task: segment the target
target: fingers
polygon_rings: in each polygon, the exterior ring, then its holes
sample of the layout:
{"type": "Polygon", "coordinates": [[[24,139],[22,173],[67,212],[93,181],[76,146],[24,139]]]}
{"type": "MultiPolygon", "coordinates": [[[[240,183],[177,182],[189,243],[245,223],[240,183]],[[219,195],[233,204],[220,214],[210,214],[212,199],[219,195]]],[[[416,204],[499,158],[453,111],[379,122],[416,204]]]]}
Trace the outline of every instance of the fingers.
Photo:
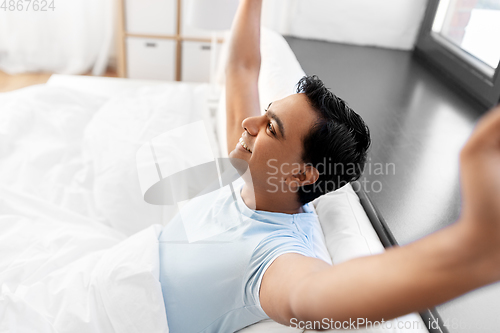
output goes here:
{"type": "Polygon", "coordinates": [[[491,110],[482,117],[475,128],[473,133],[467,142],[462,152],[465,155],[473,154],[481,151],[490,150],[496,150],[500,149],[500,104],[497,107],[491,110]]]}
{"type": "Polygon", "coordinates": [[[496,226],[495,232],[500,232],[500,106],[489,112],[481,118],[468,141],[460,154],[461,181],[463,201],[462,216],[471,221],[475,221],[473,225],[481,224],[484,229],[488,223],[496,226]],[[479,221],[483,221],[482,225],[479,221]]]}

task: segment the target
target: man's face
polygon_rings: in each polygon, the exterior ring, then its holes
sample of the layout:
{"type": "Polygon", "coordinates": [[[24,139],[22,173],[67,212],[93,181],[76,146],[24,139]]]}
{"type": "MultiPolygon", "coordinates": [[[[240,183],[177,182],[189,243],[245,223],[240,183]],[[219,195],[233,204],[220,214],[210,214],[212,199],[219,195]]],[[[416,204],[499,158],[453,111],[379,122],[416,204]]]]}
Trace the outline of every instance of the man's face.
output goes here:
{"type": "Polygon", "coordinates": [[[302,158],[303,150],[303,140],[319,117],[310,105],[305,94],[299,93],[274,102],[268,108],[266,114],[245,119],[241,125],[244,129],[240,141],[229,155],[230,158],[242,159],[248,163],[252,178],[253,185],[255,189],[271,191],[273,193],[288,191],[289,187],[286,183],[292,176],[304,170],[302,158]]]}

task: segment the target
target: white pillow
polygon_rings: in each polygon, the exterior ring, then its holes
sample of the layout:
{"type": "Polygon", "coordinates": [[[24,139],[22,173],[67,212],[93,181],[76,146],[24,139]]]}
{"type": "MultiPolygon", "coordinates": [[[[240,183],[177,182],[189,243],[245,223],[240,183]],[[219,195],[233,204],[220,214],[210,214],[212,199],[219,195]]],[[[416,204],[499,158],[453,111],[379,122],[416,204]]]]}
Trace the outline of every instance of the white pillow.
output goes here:
{"type": "Polygon", "coordinates": [[[328,251],[332,259],[333,264],[337,264],[358,257],[376,254],[384,252],[384,248],[361,204],[359,198],[352,188],[351,184],[348,184],[337,190],[321,196],[312,202],[315,206],[325,238],[328,251]]]}
{"type": "MultiPolygon", "coordinates": [[[[262,114],[269,103],[278,100],[295,93],[297,83],[305,74],[293,52],[284,38],[278,33],[265,27],[261,27],[261,66],[258,85],[261,110],[262,114]]],[[[216,119],[217,124],[216,130],[222,156],[227,156],[226,115],[226,100],[225,89],[222,89],[216,119]]],[[[227,32],[222,48],[218,66],[217,81],[220,85],[224,86],[225,82],[225,67],[228,51],[228,42],[231,34],[227,32]]]]}

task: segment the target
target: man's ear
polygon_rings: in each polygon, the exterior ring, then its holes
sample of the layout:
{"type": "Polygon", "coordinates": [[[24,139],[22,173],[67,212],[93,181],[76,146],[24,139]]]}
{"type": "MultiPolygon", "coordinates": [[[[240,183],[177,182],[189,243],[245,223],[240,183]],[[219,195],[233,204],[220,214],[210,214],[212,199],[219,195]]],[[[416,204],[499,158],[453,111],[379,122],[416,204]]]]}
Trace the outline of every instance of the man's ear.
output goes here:
{"type": "Polygon", "coordinates": [[[319,174],[318,170],[314,167],[306,163],[302,169],[293,174],[286,178],[286,182],[291,186],[296,187],[313,184],[319,179],[319,174]]]}

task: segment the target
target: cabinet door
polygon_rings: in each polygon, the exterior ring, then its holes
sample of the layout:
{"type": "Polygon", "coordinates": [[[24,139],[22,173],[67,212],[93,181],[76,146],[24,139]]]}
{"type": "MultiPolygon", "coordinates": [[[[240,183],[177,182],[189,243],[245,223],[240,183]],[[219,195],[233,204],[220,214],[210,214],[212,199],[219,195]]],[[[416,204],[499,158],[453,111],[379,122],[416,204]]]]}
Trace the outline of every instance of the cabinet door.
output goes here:
{"type": "Polygon", "coordinates": [[[175,80],[175,51],[176,41],[174,40],[127,37],[127,74],[128,78],[137,79],[146,79],[175,80]]]}
{"type": "Polygon", "coordinates": [[[195,82],[209,82],[210,68],[211,46],[209,42],[182,41],[182,66],[181,71],[182,81],[195,82]]]}
{"type": "Polygon", "coordinates": [[[176,0],[125,0],[126,32],[134,34],[165,35],[174,35],[178,32],[176,30],[177,22],[177,11],[176,0]]]}

